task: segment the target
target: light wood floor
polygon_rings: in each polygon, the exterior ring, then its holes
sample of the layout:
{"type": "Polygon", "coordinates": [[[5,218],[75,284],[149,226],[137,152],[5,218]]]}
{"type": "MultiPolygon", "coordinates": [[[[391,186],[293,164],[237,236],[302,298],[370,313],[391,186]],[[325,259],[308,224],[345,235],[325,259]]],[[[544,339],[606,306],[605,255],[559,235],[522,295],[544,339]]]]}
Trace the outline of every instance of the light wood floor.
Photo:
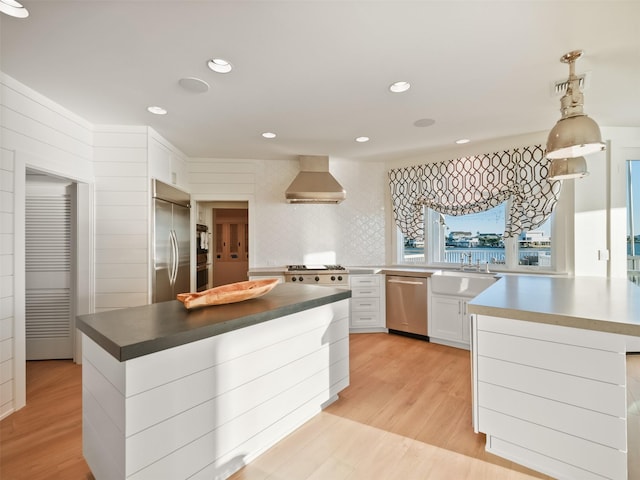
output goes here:
{"type": "MultiPolygon", "coordinates": [[[[469,363],[469,352],[393,335],[379,334],[351,335],[351,384],[334,404],[233,476],[234,480],[245,479],[294,480],[312,479],[331,480],[350,479],[386,480],[393,479],[518,479],[547,478],[484,452],[484,435],[475,435],[471,429],[469,363]]],[[[69,361],[27,362],[27,406],[0,422],[0,480],[94,480],[81,453],[81,367],[69,361]]],[[[629,363],[630,440],[640,435],[640,356],[634,356],[629,363]]],[[[640,478],[640,452],[636,452],[635,460],[630,460],[630,479],[640,478]]]]}
{"type": "Polygon", "coordinates": [[[0,422],[0,480],[94,480],[82,455],[81,367],[69,361],[47,361],[27,362],[27,405],[0,422]]]}
{"type": "Polygon", "coordinates": [[[282,480],[401,479],[405,480],[452,479],[516,479],[549,478],[484,452],[484,435],[474,435],[471,422],[470,352],[395,335],[379,334],[359,334],[350,336],[350,386],[341,393],[338,401],[230,478],[234,480],[282,480]]]}

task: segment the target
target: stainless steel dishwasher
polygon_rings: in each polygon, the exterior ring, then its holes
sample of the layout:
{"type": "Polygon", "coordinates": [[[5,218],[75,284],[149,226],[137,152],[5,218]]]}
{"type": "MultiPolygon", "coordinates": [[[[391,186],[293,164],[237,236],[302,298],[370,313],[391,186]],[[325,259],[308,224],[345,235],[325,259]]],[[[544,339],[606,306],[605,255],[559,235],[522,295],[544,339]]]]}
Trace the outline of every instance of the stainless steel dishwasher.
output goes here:
{"type": "Polygon", "coordinates": [[[423,337],[428,336],[427,322],[428,311],[427,304],[427,278],[404,276],[386,275],[386,326],[391,332],[406,333],[423,337]]]}

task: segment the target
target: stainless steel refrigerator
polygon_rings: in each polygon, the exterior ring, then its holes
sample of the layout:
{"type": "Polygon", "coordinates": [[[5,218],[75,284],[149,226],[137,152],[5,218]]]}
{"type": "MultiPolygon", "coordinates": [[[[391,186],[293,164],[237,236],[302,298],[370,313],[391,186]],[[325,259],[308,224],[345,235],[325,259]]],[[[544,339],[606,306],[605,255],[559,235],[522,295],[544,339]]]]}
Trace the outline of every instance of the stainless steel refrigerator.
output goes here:
{"type": "Polygon", "coordinates": [[[153,179],[152,184],[153,210],[153,246],[152,259],[153,267],[152,290],[152,302],[156,303],[176,299],[177,293],[190,292],[190,195],[169,185],[153,179]]]}

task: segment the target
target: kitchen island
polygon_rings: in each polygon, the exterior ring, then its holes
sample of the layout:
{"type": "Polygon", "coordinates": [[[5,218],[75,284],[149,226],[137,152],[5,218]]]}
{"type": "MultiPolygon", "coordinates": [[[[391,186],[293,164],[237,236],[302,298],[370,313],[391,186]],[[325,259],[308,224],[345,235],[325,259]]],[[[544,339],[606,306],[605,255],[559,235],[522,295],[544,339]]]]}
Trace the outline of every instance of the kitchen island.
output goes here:
{"type": "Polygon", "coordinates": [[[640,351],[640,288],[624,279],[584,278],[565,278],[519,275],[506,275],[469,303],[472,320],[473,407],[475,431],[486,433],[486,450],[557,478],[578,479],[628,479],[629,452],[636,453],[640,445],[629,445],[628,439],[638,435],[627,435],[627,417],[626,354],[640,351]]]}
{"type": "Polygon", "coordinates": [[[179,301],[173,301],[77,317],[78,328],[83,332],[83,453],[96,479],[141,479],[226,478],[337,399],[337,394],[349,384],[348,335],[350,290],[330,287],[279,285],[266,295],[242,302],[187,311],[179,301]]]}

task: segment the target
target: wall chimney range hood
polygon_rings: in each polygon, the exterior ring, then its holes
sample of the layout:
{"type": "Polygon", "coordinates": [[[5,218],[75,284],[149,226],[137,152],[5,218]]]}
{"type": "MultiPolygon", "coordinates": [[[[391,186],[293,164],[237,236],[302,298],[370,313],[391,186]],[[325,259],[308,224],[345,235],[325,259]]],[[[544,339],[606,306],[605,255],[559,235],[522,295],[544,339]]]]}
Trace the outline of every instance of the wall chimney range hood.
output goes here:
{"type": "Polygon", "coordinates": [[[326,204],[337,204],[346,199],[346,191],[329,172],[329,160],[328,156],[299,156],[300,167],[300,171],[294,179],[286,191],[285,196],[287,203],[326,204]]]}

